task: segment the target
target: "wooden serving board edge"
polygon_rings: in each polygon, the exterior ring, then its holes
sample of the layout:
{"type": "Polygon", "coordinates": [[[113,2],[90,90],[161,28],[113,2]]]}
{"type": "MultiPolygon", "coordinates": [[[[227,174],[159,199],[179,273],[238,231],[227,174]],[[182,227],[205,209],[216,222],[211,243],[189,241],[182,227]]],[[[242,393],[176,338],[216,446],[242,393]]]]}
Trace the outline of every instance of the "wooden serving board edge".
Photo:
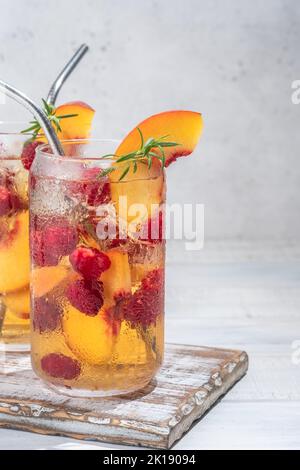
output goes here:
{"type": "Polygon", "coordinates": [[[237,354],[237,361],[233,371],[229,372],[227,367],[228,363],[221,370],[216,372],[211,379],[209,385],[212,387],[208,394],[202,400],[197,397],[197,393],[191,397],[192,407],[191,412],[181,418],[180,422],[172,429],[168,437],[168,440],[162,448],[169,449],[173,446],[175,442],[179,440],[191,427],[194,422],[201,419],[213,406],[219,400],[248,372],[249,360],[247,353],[243,351],[235,351],[237,354]]]}
{"type": "Polygon", "coordinates": [[[184,433],[188,431],[194,421],[198,420],[237,382],[246,374],[248,367],[248,356],[245,351],[231,350],[225,350],[233,355],[230,362],[224,360],[224,365],[213,371],[209,380],[205,386],[190,395],[188,399],[181,407],[173,422],[163,423],[159,428],[151,429],[146,425],[142,427],[140,422],[130,421],[122,421],[115,424],[95,420],[81,421],[78,417],[66,414],[62,408],[60,415],[51,416],[53,410],[41,407],[34,400],[19,402],[12,399],[1,399],[0,406],[0,428],[17,429],[41,434],[63,436],[83,440],[91,440],[116,444],[140,446],[158,449],[170,449],[176,441],[180,439],[184,433]],[[75,424],[78,431],[74,433],[75,424]]]}

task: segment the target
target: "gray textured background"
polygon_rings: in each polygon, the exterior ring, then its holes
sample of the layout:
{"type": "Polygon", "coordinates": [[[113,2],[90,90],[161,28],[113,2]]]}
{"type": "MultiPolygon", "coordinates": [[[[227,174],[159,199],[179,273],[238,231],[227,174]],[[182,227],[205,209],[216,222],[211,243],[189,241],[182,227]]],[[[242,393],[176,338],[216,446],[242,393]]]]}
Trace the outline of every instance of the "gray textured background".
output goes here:
{"type": "MultiPolygon", "coordinates": [[[[97,126],[100,137],[120,137],[139,121],[152,113],[175,108],[188,108],[201,111],[205,119],[205,131],[203,139],[194,157],[178,163],[169,169],[169,201],[202,202],[206,207],[206,239],[242,239],[299,238],[300,218],[300,197],[299,131],[300,107],[291,103],[291,82],[300,77],[300,1],[293,0],[116,0],[0,0],[1,11],[0,46],[0,76],[22,88],[35,99],[45,96],[52,79],[80,42],[87,42],[91,47],[91,52],[63,90],[60,101],[81,98],[97,108],[97,126]]],[[[23,119],[24,113],[10,102],[0,107],[0,119],[23,119]]]]}

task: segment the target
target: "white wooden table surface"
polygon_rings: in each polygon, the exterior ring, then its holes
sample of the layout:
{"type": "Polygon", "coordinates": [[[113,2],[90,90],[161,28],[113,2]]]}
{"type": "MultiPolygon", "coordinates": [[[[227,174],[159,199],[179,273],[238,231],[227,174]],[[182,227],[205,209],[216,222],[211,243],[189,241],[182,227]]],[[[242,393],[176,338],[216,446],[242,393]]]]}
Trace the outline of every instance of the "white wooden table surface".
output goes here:
{"type": "MultiPolygon", "coordinates": [[[[178,243],[170,244],[168,255],[167,288],[167,306],[166,340],[172,342],[244,349],[249,353],[250,363],[248,375],[216,406],[175,445],[174,449],[237,449],[241,448],[260,449],[300,449],[300,353],[296,355],[293,346],[298,339],[300,350],[300,243],[285,242],[271,243],[241,243],[220,242],[207,244],[202,252],[186,252],[183,245],[178,243]]],[[[124,447],[98,443],[80,441],[59,437],[52,437],[11,430],[0,429],[0,449],[76,449],[80,448],[103,449],[129,449],[124,447]]]]}

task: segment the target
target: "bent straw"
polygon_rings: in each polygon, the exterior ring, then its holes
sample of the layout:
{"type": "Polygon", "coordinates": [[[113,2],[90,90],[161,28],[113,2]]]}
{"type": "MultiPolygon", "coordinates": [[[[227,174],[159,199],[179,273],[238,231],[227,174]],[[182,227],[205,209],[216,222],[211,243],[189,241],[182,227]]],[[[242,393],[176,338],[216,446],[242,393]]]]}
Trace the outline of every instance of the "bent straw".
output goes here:
{"type": "Polygon", "coordinates": [[[47,98],[47,103],[54,105],[57,98],[59,92],[62,86],[66,80],[76,67],[88,50],[90,48],[86,44],[82,44],[70,60],[65,66],[56,79],[53,83],[49,91],[47,98]]]}
{"type": "Polygon", "coordinates": [[[25,94],[1,80],[0,81],[0,90],[3,90],[9,96],[23,106],[32,113],[42,128],[50,146],[54,154],[62,155],[63,157],[64,153],[63,150],[56,134],[49,120],[43,110],[37,105],[29,98],[25,94]]]}

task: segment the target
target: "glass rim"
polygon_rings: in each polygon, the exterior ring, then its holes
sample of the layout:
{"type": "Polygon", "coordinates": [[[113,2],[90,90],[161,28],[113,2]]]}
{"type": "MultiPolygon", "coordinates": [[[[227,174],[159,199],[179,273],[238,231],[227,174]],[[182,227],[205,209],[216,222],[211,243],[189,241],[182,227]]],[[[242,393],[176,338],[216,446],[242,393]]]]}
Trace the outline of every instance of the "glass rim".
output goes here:
{"type": "Polygon", "coordinates": [[[32,133],[24,133],[16,129],[25,129],[28,125],[28,121],[6,120],[0,120],[0,162],[15,161],[21,161],[21,150],[17,151],[15,155],[15,150],[11,150],[11,144],[17,144],[24,145],[26,141],[32,137],[32,133]],[[2,150],[2,144],[4,145],[2,150]]]}
{"type": "MultiPolygon", "coordinates": [[[[35,164],[38,164],[39,158],[44,159],[49,163],[55,163],[64,165],[68,165],[68,163],[78,163],[76,164],[96,163],[103,162],[103,168],[107,168],[111,166],[111,162],[115,162],[114,156],[102,158],[106,155],[114,155],[111,153],[104,153],[100,156],[94,156],[96,151],[91,150],[91,155],[84,155],[80,156],[70,155],[60,155],[54,154],[49,144],[50,143],[43,143],[36,148],[36,157],[32,169],[34,168],[35,164]]],[[[121,140],[119,139],[108,139],[86,138],[84,139],[77,139],[61,140],[60,142],[63,148],[67,145],[86,144],[114,144],[115,148],[120,144],[121,140]]],[[[120,181],[113,181],[113,183],[125,183],[131,181],[144,181],[157,179],[164,174],[164,169],[161,167],[157,173],[146,177],[136,177],[120,181]]]]}
{"type": "MultiPolygon", "coordinates": [[[[52,160],[56,160],[64,162],[68,161],[69,162],[92,161],[113,161],[113,158],[103,158],[104,155],[100,156],[88,156],[62,155],[54,154],[49,144],[50,143],[41,143],[37,148],[36,152],[47,158],[51,158],[52,160]]],[[[61,144],[63,148],[68,145],[85,144],[102,144],[115,144],[116,146],[122,141],[119,139],[107,139],[85,138],[80,138],[78,139],[72,139],[60,140],[60,144],[61,144]]]]}

